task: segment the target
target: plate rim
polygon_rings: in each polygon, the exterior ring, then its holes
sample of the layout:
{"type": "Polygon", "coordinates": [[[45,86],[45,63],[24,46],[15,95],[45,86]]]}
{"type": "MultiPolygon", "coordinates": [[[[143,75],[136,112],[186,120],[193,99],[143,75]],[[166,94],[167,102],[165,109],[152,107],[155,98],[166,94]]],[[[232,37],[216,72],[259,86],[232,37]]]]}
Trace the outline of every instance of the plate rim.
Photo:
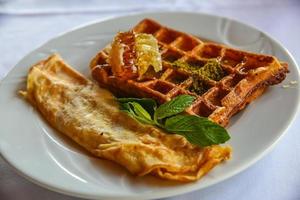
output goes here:
{"type": "MultiPolygon", "coordinates": [[[[53,37],[45,41],[41,44],[34,47],[24,56],[6,73],[5,77],[0,80],[0,85],[4,82],[16,67],[20,63],[37,50],[47,44],[56,39],[74,31],[84,28],[88,26],[107,21],[112,20],[118,19],[126,17],[130,17],[146,15],[152,14],[153,15],[167,15],[171,14],[190,15],[194,15],[197,17],[203,16],[221,18],[242,24],[242,25],[256,30],[265,35],[269,39],[277,45],[281,47],[288,56],[292,62],[297,72],[297,76],[300,81],[300,70],[298,65],[295,59],[286,47],[280,42],[272,36],[253,25],[247,23],[233,18],[216,14],[204,12],[184,11],[178,11],[174,10],[172,11],[147,11],[133,12],[125,14],[121,14],[116,16],[107,16],[100,19],[92,20],[61,32],[53,37]]],[[[218,180],[206,185],[200,188],[195,186],[187,188],[178,188],[174,191],[161,192],[157,194],[153,194],[152,196],[145,196],[147,199],[164,198],[187,193],[198,190],[201,190],[212,186],[222,182],[240,173],[248,168],[260,160],[272,150],[288,131],[295,121],[296,117],[300,111],[300,102],[298,101],[296,107],[288,118],[288,122],[282,129],[281,133],[278,137],[273,139],[274,140],[265,150],[261,152],[254,158],[242,165],[238,169],[230,171],[232,173],[227,173],[218,180]]],[[[23,177],[31,182],[49,190],[60,193],[66,195],[83,198],[96,199],[102,198],[111,199],[116,199],[122,197],[122,199],[140,199],[141,194],[127,195],[121,195],[109,196],[93,195],[85,193],[76,193],[76,191],[67,190],[61,189],[57,186],[51,185],[32,177],[22,170],[13,165],[6,156],[2,153],[3,150],[0,145],[0,155],[5,162],[19,175],[23,177]]],[[[300,92],[298,92],[297,100],[300,100],[300,92]]],[[[296,88],[300,91],[299,87],[296,88]]]]}

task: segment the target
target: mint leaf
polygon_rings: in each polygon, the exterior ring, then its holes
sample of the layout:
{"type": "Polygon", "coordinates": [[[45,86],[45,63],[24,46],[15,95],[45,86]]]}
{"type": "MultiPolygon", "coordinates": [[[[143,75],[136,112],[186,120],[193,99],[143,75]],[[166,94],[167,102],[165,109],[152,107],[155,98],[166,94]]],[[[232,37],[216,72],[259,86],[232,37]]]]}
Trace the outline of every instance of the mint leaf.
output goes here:
{"type": "Polygon", "coordinates": [[[157,107],[156,101],[152,99],[148,98],[140,98],[142,99],[136,98],[118,98],[117,100],[121,105],[125,103],[132,102],[136,102],[140,104],[150,115],[153,115],[155,110],[157,107]]]}
{"type": "Polygon", "coordinates": [[[120,106],[120,110],[129,112],[133,112],[134,115],[134,113],[129,104],[127,103],[121,103],[119,104],[120,106]]]}
{"type": "Polygon", "coordinates": [[[133,109],[133,110],[137,116],[141,117],[148,120],[152,120],[150,114],[139,104],[135,102],[130,102],[129,104],[133,109]]]}
{"type": "Polygon", "coordinates": [[[191,143],[201,147],[209,146],[210,145],[223,143],[230,139],[230,137],[226,130],[221,126],[211,121],[207,118],[191,115],[177,114],[184,111],[187,106],[191,105],[195,98],[191,96],[187,95],[182,95],[177,97],[171,101],[166,103],[162,105],[156,109],[156,103],[153,99],[122,98],[118,99],[120,106],[121,110],[127,113],[133,118],[141,122],[146,124],[155,125],[171,133],[179,134],[183,136],[191,143]]]}
{"type": "Polygon", "coordinates": [[[157,108],[154,115],[154,119],[156,120],[160,120],[177,114],[182,112],[189,106],[190,106],[195,99],[195,97],[188,95],[180,95],[168,102],[163,104],[157,108]]]}
{"type": "Polygon", "coordinates": [[[177,115],[167,119],[164,126],[166,130],[170,132],[179,134],[184,136],[191,143],[202,147],[217,144],[223,143],[230,139],[229,135],[225,128],[205,118],[192,115],[177,115]]]}
{"type": "Polygon", "coordinates": [[[127,102],[129,103],[125,103],[121,104],[121,110],[122,110],[128,113],[131,117],[135,118],[139,121],[143,123],[151,124],[154,125],[154,123],[152,119],[150,114],[139,104],[135,102],[127,102]]]}

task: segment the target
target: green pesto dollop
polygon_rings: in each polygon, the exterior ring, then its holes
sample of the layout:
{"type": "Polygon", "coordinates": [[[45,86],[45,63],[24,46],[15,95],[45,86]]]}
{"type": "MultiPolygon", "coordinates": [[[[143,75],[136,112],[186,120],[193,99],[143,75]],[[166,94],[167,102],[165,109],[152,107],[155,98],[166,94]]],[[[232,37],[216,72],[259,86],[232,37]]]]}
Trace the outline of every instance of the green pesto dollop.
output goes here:
{"type": "Polygon", "coordinates": [[[176,60],[172,65],[181,69],[191,73],[194,75],[199,75],[212,80],[217,81],[221,80],[225,75],[225,73],[221,66],[220,62],[215,59],[211,59],[202,67],[198,65],[193,65],[183,61],[176,60]]]}
{"type": "Polygon", "coordinates": [[[205,93],[209,88],[209,85],[208,85],[206,80],[201,77],[196,76],[192,76],[193,80],[192,84],[189,88],[189,89],[191,92],[195,92],[196,94],[201,95],[205,93]]]}
{"type": "Polygon", "coordinates": [[[186,62],[178,60],[172,63],[173,66],[185,71],[186,71],[192,74],[193,82],[193,83],[189,89],[193,92],[194,92],[200,95],[206,92],[209,88],[209,83],[208,85],[209,80],[219,81],[220,80],[225,76],[225,73],[221,66],[220,62],[219,61],[215,59],[211,59],[203,66],[202,67],[198,65],[190,64],[186,62]]]}

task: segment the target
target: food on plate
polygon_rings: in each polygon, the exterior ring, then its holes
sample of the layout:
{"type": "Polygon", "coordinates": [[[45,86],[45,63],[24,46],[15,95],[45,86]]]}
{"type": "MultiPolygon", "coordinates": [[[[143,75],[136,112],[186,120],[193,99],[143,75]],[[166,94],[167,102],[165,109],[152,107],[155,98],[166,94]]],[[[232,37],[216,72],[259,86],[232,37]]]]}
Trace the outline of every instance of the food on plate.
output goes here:
{"type": "Polygon", "coordinates": [[[27,90],[21,92],[24,97],[41,112],[44,118],[55,128],[75,141],[96,156],[116,162],[124,167],[133,174],[141,176],[151,174],[166,179],[181,181],[195,181],[207,173],[215,166],[230,158],[231,154],[231,147],[221,145],[231,138],[224,127],[228,124],[230,118],[263,93],[268,86],[277,84],[284,80],[288,70],[288,63],[280,62],[275,56],[251,53],[231,48],[220,44],[205,42],[194,36],[165,27],[150,19],[145,19],[136,25],[132,30],[117,33],[113,41],[95,56],[90,64],[92,76],[98,83],[107,89],[100,88],[77,72],[65,63],[59,55],[55,54],[31,67],[27,80],[27,90]]]}
{"type": "MultiPolygon", "coordinates": [[[[123,166],[133,174],[141,176],[151,174],[166,179],[181,181],[193,181],[198,179],[210,171],[213,167],[230,158],[231,152],[231,148],[226,146],[212,145],[205,147],[201,147],[191,144],[185,137],[180,134],[169,134],[160,129],[145,123],[140,123],[127,114],[130,110],[126,113],[119,109],[119,103],[126,107],[127,103],[132,104],[135,102],[143,106],[151,113],[151,108],[156,114],[157,119],[172,115],[161,110],[169,104],[166,104],[163,108],[155,107],[153,100],[145,99],[117,99],[107,90],[100,88],[77,72],[64,62],[60,56],[55,54],[31,67],[27,79],[27,89],[21,93],[31,104],[39,110],[44,118],[56,129],[70,138],[96,156],[113,161],[123,166]]],[[[177,118],[163,124],[171,130],[174,123],[177,118]]],[[[177,97],[180,98],[188,99],[189,103],[192,99],[188,96],[177,97]]],[[[182,118],[182,114],[176,117],[182,118]]]]}
{"type": "Polygon", "coordinates": [[[119,32],[115,38],[111,46],[109,64],[114,67],[112,69],[113,74],[121,79],[135,78],[142,77],[149,68],[149,67],[153,67],[156,72],[161,71],[162,67],[161,57],[156,40],[151,34],[146,34],[142,33],[140,34],[136,34],[132,32],[119,32]]]}
{"type": "Polygon", "coordinates": [[[174,133],[179,134],[183,136],[192,144],[202,147],[218,144],[224,143],[230,139],[230,137],[225,128],[215,123],[207,118],[191,115],[184,114],[184,110],[190,105],[192,104],[195,98],[189,95],[179,95],[170,101],[161,105],[158,108],[156,102],[152,99],[142,98],[144,99],[132,98],[119,98],[120,106],[122,110],[132,117],[141,122],[147,124],[153,125],[165,130],[170,133],[174,133]]]}
{"type": "Polygon", "coordinates": [[[288,67],[287,63],[281,62],[274,56],[252,53],[235,49],[219,44],[209,42],[205,42],[194,36],[168,28],[150,19],[145,19],[136,25],[133,29],[128,32],[118,34],[113,42],[97,54],[90,63],[93,78],[99,83],[99,85],[108,89],[118,96],[128,97],[153,98],[161,104],[169,101],[180,95],[184,94],[194,96],[195,100],[186,110],[187,113],[203,117],[207,117],[211,120],[223,126],[228,124],[230,118],[263,93],[268,86],[277,84],[284,80],[288,71],[288,67]],[[150,35],[156,38],[161,56],[161,59],[156,56],[157,60],[162,60],[162,67],[155,67],[157,64],[150,64],[153,66],[142,67],[137,60],[136,53],[142,54],[145,48],[154,49],[153,52],[157,52],[153,39],[150,35]],[[139,42],[135,39],[142,34],[151,39],[151,45],[146,42],[142,43],[143,49],[135,48],[139,42]],[[114,51],[116,44],[120,46],[125,50],[114,51]],[[123,39],[125,35],[130,35],[131,41],[123,39]],[[126,76],[118,76],[126,71],[126,76]]]}

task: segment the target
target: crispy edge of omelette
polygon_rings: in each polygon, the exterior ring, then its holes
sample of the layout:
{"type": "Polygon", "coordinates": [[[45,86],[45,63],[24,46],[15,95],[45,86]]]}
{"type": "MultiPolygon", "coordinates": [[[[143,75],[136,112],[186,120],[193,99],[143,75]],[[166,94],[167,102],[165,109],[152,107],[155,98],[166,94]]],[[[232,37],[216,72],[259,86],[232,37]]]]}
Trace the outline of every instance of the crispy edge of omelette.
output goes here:
{"type": "Polygon", "coordinates": [[[113,161],[123,166],[133,174],[140,176],[151,174],[161,178],[179,181],[194,181],[200,178],[221,162],[230,158],[231,154],[231,148],[227,146],[223,147],[218,145],[202,148],[192,145],[182,136],[175,134],[167,134],[157,128],[139,123],[118,109],[118,105],[114,97],[110,92],[99,87],[74,70],[67,64],[62,59],[59,55],[55,54],[45,60],[41,61],[30,68],[27,79],[27,90],[20,92],[30,103],[40,111],[42,115],[53,127],[69,137],[77,143],[82,146],[95,156],[113,161]]]}

